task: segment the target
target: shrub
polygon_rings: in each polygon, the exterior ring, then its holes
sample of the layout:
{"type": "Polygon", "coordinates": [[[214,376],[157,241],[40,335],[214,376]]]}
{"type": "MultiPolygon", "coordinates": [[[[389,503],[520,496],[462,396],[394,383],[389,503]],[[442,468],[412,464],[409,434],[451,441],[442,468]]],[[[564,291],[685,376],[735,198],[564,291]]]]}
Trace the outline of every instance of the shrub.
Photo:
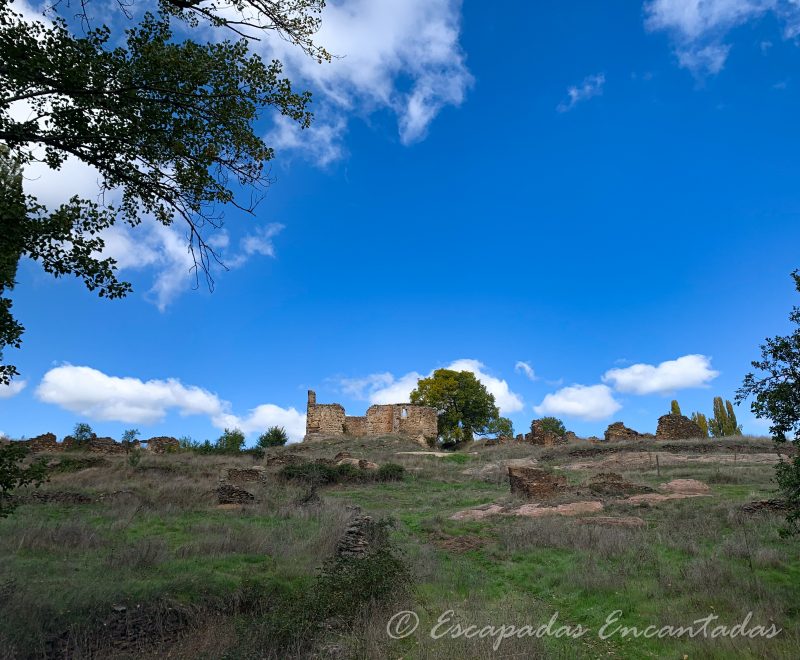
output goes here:
{"type": "Polygon", "coordinates": [[[217,441],[216,446],[221,453],[232,454],[240,453],[245,441],[244,433],[239,428],[229,429],[226,428],[223,433],[217,441]]]}
{"type": "Polygon", "coordinates": [[[405,468],[401,465],[390,463],[388,463],[383,465],[378,469],[376,477],[378,481],[402,481],[405,475],[405,468]]]}
{"type": "Polygon", "coordinates": [[[128,458],[128,462],[131,467],[136,468],[141,461],[143,452],[140,448],[136,448],[129,454],[128,458]]]}
{"type": "Polygon", "coordinates": [[[265,448],[279,446],[284,446],[288,441],[288,435],[284,427],[280,426],[271,426],[263,433],[258,437],[257,446],[261,448],[265,448]]]}

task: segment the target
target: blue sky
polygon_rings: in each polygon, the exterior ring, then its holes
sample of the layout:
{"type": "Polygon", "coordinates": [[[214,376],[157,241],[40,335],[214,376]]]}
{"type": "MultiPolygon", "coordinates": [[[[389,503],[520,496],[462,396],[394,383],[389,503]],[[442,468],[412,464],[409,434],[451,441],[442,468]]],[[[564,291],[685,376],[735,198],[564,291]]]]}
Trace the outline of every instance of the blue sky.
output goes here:
{"type": "MultiPolygon", "coordinates": [[[[476,3],[349,0],[330,4],[319,41],[343,57],[326,66],[305,61],[283,43],[263,47],[287,63],[288,73],[315,91],[316,125],[305,133],[265,116],[260,129],[277,148],[273,185],[253,218],[230,211],[218,245],[232,269],[216,272],[216,290],[192,289],[181,232],[144,227],[109,234],[109,253],[118,257],[136,291],[124,301],[97,300],[74,280],[55,281],[33,263],[22,263],[13,297],[16,314],[26,327],[22,351],[6,351],[23,375],[15,387],[0,392],[0,431],[18,437],[53,431],[60,437],[85,420],[102,436],[136,426],[143,434],[215,438],[224,426],[239,425],[252,437],[270,423],[285,424],[296,440],[302,432],[306,388],[358,415],[371,403],[404,397],[417,376],[452,364],[477,371],[521,432],[540,414],[554,413],[579,434],[600,434],[615,419],[650,433],[676,397],[684,410],[710,412],[713,396],[732,397],[764,337],[787,331],[789,309],[796,301],[789,273],[799,265],[800,214],[798,109],[800,98],[800,12],[787,2],[660,0],[654,3],[476,3]]],[[[29,172],[28,188],[50,203],[76,191],[91,194],[97,176],[71,163],[61,173],[29,172]]],[[[766,427],[739,408],[745,431],[764,434],[766,427]]]]}

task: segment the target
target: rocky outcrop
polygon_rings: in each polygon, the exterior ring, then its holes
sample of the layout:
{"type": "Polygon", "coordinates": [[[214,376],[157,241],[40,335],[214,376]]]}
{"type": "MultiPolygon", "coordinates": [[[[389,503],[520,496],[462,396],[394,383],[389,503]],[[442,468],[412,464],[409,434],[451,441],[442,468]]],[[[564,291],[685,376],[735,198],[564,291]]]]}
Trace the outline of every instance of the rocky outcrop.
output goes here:
{"type": "Polygon", "coordinates": [[[619,421],[611,424],[605,431],[605,441],[609,442],[625,440],[637,440],[642,438],[642,435],[636,431],[625,426],[623,422],[619,421]]]}
{"type": "Polygon", "coordinates": [[[565,476],[557,475],[540,468],[530,467],[522,467],[508,466],[508,472],[509,480],[512,493],[535,499],[551,497],[567,489],[567,481],[565,476]]]}
{"type": "Polygon", "coordinates": [[[690,419],[682,415],[671,414],[667,414],[660,417],[658,421],[658,425],[655,437],[660,440],[678,440],[702,437],[702,432],[699,426],[690,419]]]}

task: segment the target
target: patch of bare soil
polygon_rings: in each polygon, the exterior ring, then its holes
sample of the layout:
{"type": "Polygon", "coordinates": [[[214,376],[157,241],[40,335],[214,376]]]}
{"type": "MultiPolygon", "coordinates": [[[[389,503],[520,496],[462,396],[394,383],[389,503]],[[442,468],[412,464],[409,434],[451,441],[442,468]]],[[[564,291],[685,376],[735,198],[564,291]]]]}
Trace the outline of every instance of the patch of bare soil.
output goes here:
{"type": "Polygon", "coordinates": [[[674,494],[695,495],[703,495],[708,494],[712,491],[708,485],[698,480],[692,479],[675,479],[665,483],[661,484],[660,488],[668,493],[674,494]]]}
{"type": "Polygon", "coordinates": [[[433,543],[438,547],[444,550],[460,553],[480,549],[486,544],[486,540],[476,535],[451,536],[443,534],[433,540],[433,543]]]}
{"type": "Polygon", "coordinates": [[[591,517],[579,518],[576,521],[581,524],[597,525],[602,526],[627,527],[641,527],[646,525],[646,522],[641,518],[634,516],[595,516],[591,517]]]}

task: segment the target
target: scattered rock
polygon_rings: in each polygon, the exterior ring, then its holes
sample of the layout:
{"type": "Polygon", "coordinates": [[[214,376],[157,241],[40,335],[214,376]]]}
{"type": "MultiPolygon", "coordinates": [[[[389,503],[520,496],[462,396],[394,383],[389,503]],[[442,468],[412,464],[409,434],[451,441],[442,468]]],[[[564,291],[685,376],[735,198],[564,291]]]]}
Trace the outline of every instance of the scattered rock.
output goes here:
{"type": "Polygon", "coordinates": [[[702,437],[702,432],[699,426],[690,419],[682,415],[672,414],[667,414],[660,417],[658,421],[658,425],[655,437],[660,440],[681,440],[702,437]]]}
{"type": "Polygon", "coordinates": [[[340,465],[347,464],[352,465],[362,470],[375,470],[379,469],[379,465],[365,459],[361,459],[350,457],[346,457],[337,461],[334,459],[336,465],[340,465]]]}
{"type": "Polygon", "coordinates": [[[535,467],[539,464],[534,458],[522,458],[520,459],[511,459],[504,461],[495,461],[480,466],[467,468],[461,472],[463,474],[485,480],[494,481],[500,481],[502,477],[507,476],[507,467],[535,467]]]}
{"type": "Polygon", "coordinates": [[[264,462],[268,467],[277,466],[294,465],[308,462],[308,459],[302,456],[296,454],[286,453],[280,453],[282,454],[269,455],[268,454],[264,462]]]}
{"type": "Polygon", "coordinates": [[[222,483],[217,487],[216,491],[218,498],[218,503],[222,505],[231,504],[244,504],[254,501],[255,497],[253,494],[246,490],[229,483],[222,483]]]}
{"type": "Polygon", "coordinates": [[[337,453],[333,460],[334,462],[338,464],[338,462],[346,458],[352,458],[352,456],[350,452],[344,451],[340,451],[342,452],[337,453]]]}
{"type": "Polygon", "coordinates": [[[529,467],[519,467],[509,466],[508,470],[511,492],[517,494],[536,499],[551,497],[567,489],[567,481],[565,476],[553,474],[541,468],[529,467]]]}

